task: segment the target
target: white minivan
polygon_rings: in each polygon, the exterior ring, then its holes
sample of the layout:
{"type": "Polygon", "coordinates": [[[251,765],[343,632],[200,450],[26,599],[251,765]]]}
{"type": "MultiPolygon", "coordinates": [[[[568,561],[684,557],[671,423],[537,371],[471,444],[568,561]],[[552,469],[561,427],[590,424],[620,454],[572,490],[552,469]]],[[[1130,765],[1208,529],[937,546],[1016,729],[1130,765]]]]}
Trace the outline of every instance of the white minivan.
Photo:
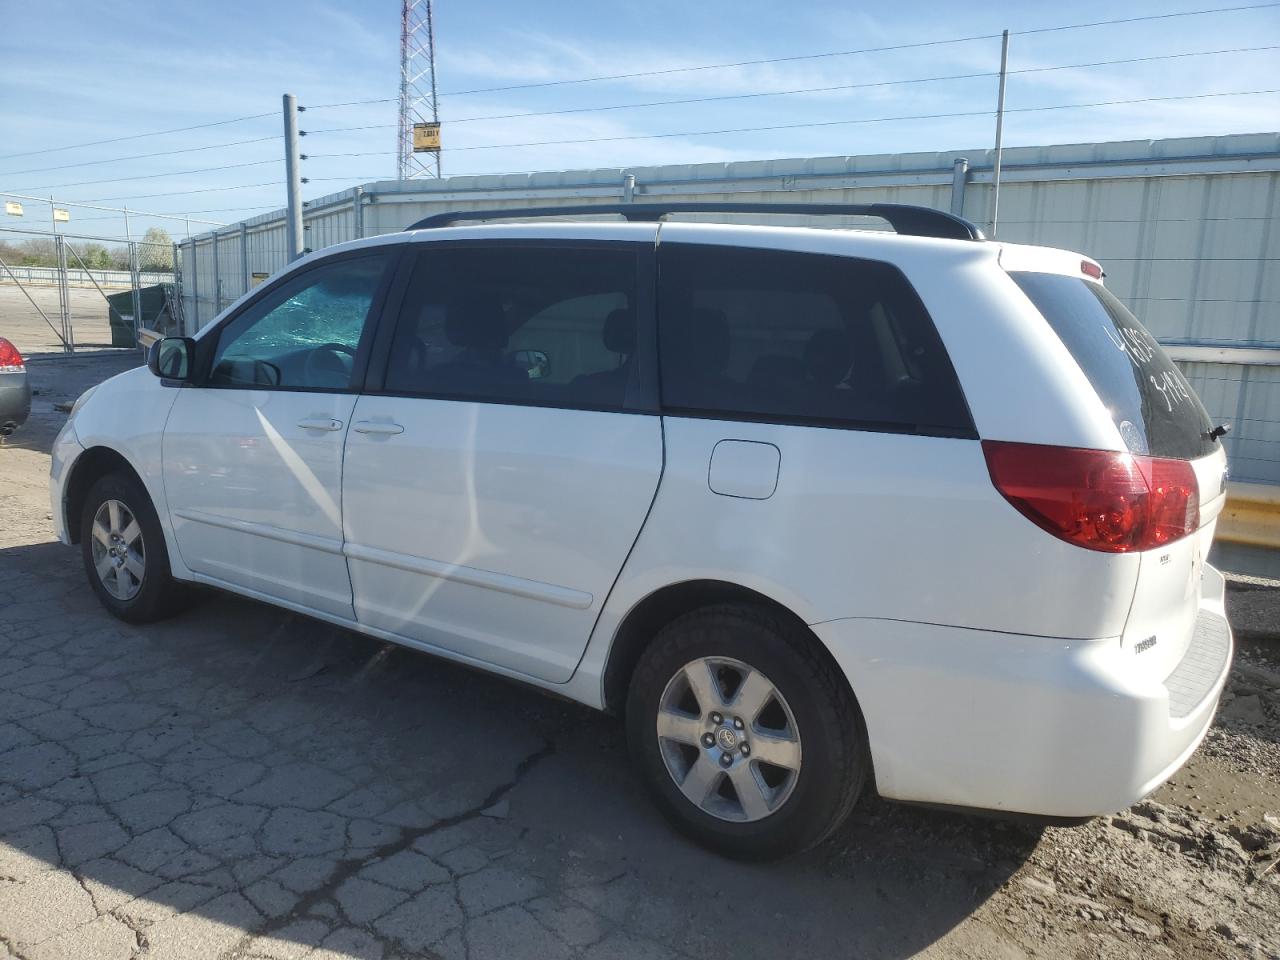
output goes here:
{"type": "Polygon", "coordinates": [[[1222,575],[1204,562],[1226,494],[1222,433],[1161,347],[1103,283],[1100,265],[1076,253],[988,241],[967,221],[918,206],[640,204],[465,213],[429,218],[404,232],[342,244],[302,258],[231,306],[195,337],[161,340],[145,368],[122,374],[81,396],[55,445],[50,488],[59,539],[80,545],[90,585],[113,614],[138,623],[182,610],[187,584],[210,585],[524,681],[623,716],[636,767],[666,816],[695,839],[732,857],[775,857],[821,842],[869,790],[894,800],[1073,819],[1117,811],[1154,789],[1186,761],[1209,727],[1232,656],[1222,575]],[[880,216],[897,232],[669,221],[681,213],[880,216]]]}

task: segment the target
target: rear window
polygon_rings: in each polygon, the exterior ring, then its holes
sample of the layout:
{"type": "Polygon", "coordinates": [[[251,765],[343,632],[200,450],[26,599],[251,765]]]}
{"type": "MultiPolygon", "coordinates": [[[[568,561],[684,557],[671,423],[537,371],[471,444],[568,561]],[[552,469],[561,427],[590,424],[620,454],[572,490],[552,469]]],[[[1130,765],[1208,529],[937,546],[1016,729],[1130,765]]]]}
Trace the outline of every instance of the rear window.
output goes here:
{"type": "Polygon", "coordinates": [[[1080,278],[1057,274],[1014,272],[1009,274],[1053,328],[1106,405],[1126,445],[1131,453],[1182,459],[1194,459],[1215,452],[1219,442],[1209,434],[1213,426],[1202,403],[1180,370],[1146,329],[1122,303],[1102,285],[1080,278]]]}
{"type": "Polygon", "coordinates": [[[888,263],[807,253],[695,244],[662,244],[659,249],[659,297],[662,398],[665,409],[731,419],[751,419],[937,435],[972,435],[972,422],[949,358],[921,301],[902,273],[888,263]]]}

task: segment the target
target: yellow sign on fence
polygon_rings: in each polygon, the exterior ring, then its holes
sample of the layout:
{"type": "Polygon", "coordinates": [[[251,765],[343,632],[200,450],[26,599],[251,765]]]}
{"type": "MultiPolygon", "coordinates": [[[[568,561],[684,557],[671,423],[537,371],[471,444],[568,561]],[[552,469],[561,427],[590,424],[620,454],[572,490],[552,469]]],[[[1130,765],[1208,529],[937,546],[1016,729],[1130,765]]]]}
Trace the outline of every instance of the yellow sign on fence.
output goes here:
{"type": "Polygon", "coordinates": [[[441,148],[441,124],[437,122],[414,123],[413,132],[413,152],[439,152],[441,148]]]}
{"type": "Polygon", "coordinates": [[[14,201],[5,201],[5,210],[6,214],[14,216],[23,216],[24,214],[23,208],[21,203],[14,201]]]}

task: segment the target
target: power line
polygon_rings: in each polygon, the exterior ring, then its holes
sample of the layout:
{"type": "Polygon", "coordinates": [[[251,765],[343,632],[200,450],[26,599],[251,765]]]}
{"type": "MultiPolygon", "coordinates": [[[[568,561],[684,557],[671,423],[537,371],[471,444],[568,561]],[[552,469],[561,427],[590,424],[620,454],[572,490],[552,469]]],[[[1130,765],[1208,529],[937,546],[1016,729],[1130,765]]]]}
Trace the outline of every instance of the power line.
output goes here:
{"type": "Polygon", "coordinates": [[[381,98],[322,104],[309,105],[307,110],[313,110],[344,107],[398,102],[398,98],[392,97],[390,98],[381,98]]]}
{"type": "MultiPolygon", "coordinates": [[[[260,212],[270,210],[279,209],[279,204],[254,207],[236,207],[214,208],[189,211],[184,212],[194,214],[220,212],[219,213],[238,211],[260,212]]],[[[179,211],[176,215],[181,215],[184,211],[179,211]]]]}
{"type": "Polygon", "coordinates": [[[379,151],[361,152],[333,153],[313,154],[308,154],[307,157],[316,159],[333,158],[346,158],[376,156],[384,156],[390,151],[384,150],[379,151]]]}
{"type": "MultiPolygon", "coordinates": [[[[156,213],[143,213],[131,210],[129,212],[130,216],[145,220],[148,216],[184,219],[198,214],[234,212],[242,212],[253,214],[271,210],[278,209],[277,205],[255,207],[235,207],[219,208],[185,211],[171,211],[156,213]]],[[[123,212],[109,216],[96,217],[77,217],[75,221],[80,223],[119,220],[123,217],[123,212]]]]}
{"type": "MultiPolygon", "coordinates": [[[[555,145],[564,145],[717,135],[735,133],[756,132],[917,120],[927,120],[987,116],[992,112],[985,110],[812,122],[651,134],[477,145],[452,148],[453,152],[555,145]]],[[[1280,89],[1223,92],[1163,97],[1149,97],[1084,103],[1049,105],[1006,109],[1005,113],[1021,113],[1159,102],[1165,102],[1280,93],[1280,89]]]]}
{"type": "Polygon", "coordinates": [[[849,50],[721,63],[696,65],[658,70],[519,84],[443,92],[441,96],[459,96],[571,85],[659,76],[761,65],[839,57],[870,53],[886,52],[942,46],[991,39],[1001,37],[998,33],[929,41],[925,41],[849,50]]]}
{"type": "MultiPolygon", "coordinates": [[[[818,93],[995,77],[999,75],[996,71],[979,72],[846,84],[654,101],[468,117],[448,121],[450,125],[483,121],[529,118],[715,102],[818,93]]],[[[1022,68],[1008,71],[1010,75],[1133,64],[1196,57],[1280,50],[1280,44],[1166,54],[1069,64],[1022,68]]],[[[316,134],[387,128],[394,124],[322,129],[308,132],[316,134]]],[[[381,155],[382,151],[367,153],[310,154],[314,157],[344,157],[381,155]]]]}
{"type": "MultiPolygon", "coordinates": [[[[258,183],[242,184],[220,187],[201,188],[160,193],[107,197],[85,202],[99,203],[104,202],[182,196],[193,194],[282,186],[281,181],[268,181],[258,183]]],[[[378,175],[352,176],[312,177],[304,178],[304,182],[349,181],[353,180],[360,181],[395,180],[395,176],[387,177],[378,175]]]]}
{"type": "MultiPolygon", "coordinates": [[[[459,96],[620,80],[714,70],[831,58],[873,53],[918,49],[1000,38],[1000,32],[954,38],[781,57],[764,58],[724,63],[694,65],[657,70],[498,86],[443,92],[441,96],[459,96]]],[[[1255,4],[1139,16],[1010,31],[1012,35],[1038,34],[1167,19],[1272,8],[1280,6],[1280,1],[1255,4]]]]}
{"type": "MultiPolygon", "coordinates": [[[[121,209],[102,206],[93,201],[57,201],[65,206],[109,212],[123,215],[125,211],[121,209]]],[[[33,202],[54,205],[53,199],[10,192],[0,191],[0,195],[33,202]]],[[[154,217],[166,219],[196,219],[188,215],[181,217],[163,213],[157,213],[146,211],[132,210],[128,213],[142,217],[154,217]]],[[[220,226],[226,225],[221,222],[215,221],[197,221],[220,226]]],[[[6,228],[19,231],[23,228],[6,228]]]]}
{"type": "Polygon", "coordinates": [[[1241,12],[1280,7],[1280,1],[1254,4],[1147,15],[1103,20],[1078,24],[1033,28],[1011,31],[1011,35],[1028,35],[1105,26],[1121,25],[1139,22],[1144,22],[1223,13],[1241,12]]]}
{"type": "MultiPolygon", "coordinates": [[[[880,81],[654,101],[468,117],[451,120],[452,124],[623,110],[819,93],[986,78],[999,75],[992,71],[880,81]]],[[[1015,69],[1010,74],[1025,74],[1132,64],[1197,57],[1271,51],[1280,49],[1280,44],[1165,54],[1108,60],[1015,69]]],[[[144,159],[239,146],[275,140],[275,135],[195,147],[191,147],[41,168],[5,172],[1,175],[10,176],[144,159]]],[[[395,124],[322,129],[308,132],[315,134],[389,128],[395,124]]],[[[385,151],[347,153],[310,154],[314,157],[354,157],[382,155],[385,151]]],[[[394,102],[394,97],[379,101],[352,101],[341,104],[324,104],[313,108],[353,105],[374,102],[394,102]]]]}
{"type": "Polygon", "coordinates": [[[124,177],[114,177],[95,180],[38,186],[23,186],[23,190],[43,190],[104,183],[112,183],[124,181],[154,179],[164,177],[211,172],[248,167],[280,162],[278,158],[269,159],[233,164],[228,164],[210,167],[124,177]]]}
{"type": "Polygon", "coordinates": [[[86,201],[96,203],[177,196],[183,196],[202,193],[217,192],[265,187],[278,187],[282,184],[278,181],[269,181],[252,184],[242,184],[220,187],[199,188],[188,190],[149,194],[117,196],[86,201]]]}
{"type": "MultiPolygon", "coordinates": [[[[998,38],[1000,34],[993,33],[938,40],[799,55],[712,64],[704,64],[653,71],[640,71],[629,73],[451,91],[442,95],[455,96],[559,86],[740,67],[830,58],[862,54],[924,48],[998,38]]],[[[1250,11],[1278,7],[1280,2],[1261,3],[1130,17],[1010,31],[1015,35],[1029,35],[1214,14],[1250,11]]],[[[226,125],[277,116],[275,112],[266,112],[175,128],[0,155],[1,160],[134,140],[226,125]]],[[[315,105],[316,109],[394,102],[392,97],[315,105]]],[[[362,127],[341,129],[379,129],[382,125],[362,127]]]]}
{"type": "Polygon", "coordinates": [[[279,139],[277,136],[268,136],[195,147],[191,147],[98,160],[23,170],[0,172],[0,176],[12,176],[33,173],[43,173],[57,170],[143,159],[238,146],[279,139]]]}
{"type": "Polygon", "coordinates": [[[353,126],[334,128],[325,128],[305,131],[305,135],[311,135],[344,132],[359,131],[379,129],[396,128],[398,124],[380,124],[353,126]]]}
{"type": "MultiPolygon", "coordinates": [[[[923,48],[1000,38],[1001,34],[993,33],[945,39],[799,55],[712,64],[703,64],[659,70],[617,74],[442,92],[440,96],[457,96],[607,81],[770,64],[923,48]]],[[[1165,19],[1273,8],[1280,5],[1276,2],[1148,15],[1011,31],[1011,35],[1029,35],[1165,19]]],[[[309,110],[393,103],[397,98],[373,98],[313,105],[309,110]]],[[[373,129],[366,127],[346,129],[373,129]]],[[[455,119],[452,123],[465,122],[455,119]]]]}
{"type": "Polygon", "coordinates": [[[244,116],[183,127],[94,141],[71,144],[65,146],[1,155],[0,160],[4,160],[18,157],[36,155],[70,149],[101,145],[195,130],[276,116],[275,112],[244,116]]]}

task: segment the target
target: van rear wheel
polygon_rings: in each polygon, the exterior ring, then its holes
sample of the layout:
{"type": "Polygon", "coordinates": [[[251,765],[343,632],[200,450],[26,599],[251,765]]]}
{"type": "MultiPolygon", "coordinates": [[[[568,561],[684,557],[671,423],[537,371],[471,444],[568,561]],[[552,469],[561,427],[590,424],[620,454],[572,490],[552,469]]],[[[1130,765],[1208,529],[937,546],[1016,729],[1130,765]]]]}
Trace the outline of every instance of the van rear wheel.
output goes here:
{"type": "Polygon", "coordinates": [[[741,859],[771,859],[799,852],[820,843],[847,817],[869,776],[869,759],[860,714],[847,685],[804,630],[763,608],[729,605],[704,608],[687,614],[664,627],[640,658],[628,694],[627,725],[630,750],[658,806],[676,827],[698,842],[726,856],[741,859]]]}

